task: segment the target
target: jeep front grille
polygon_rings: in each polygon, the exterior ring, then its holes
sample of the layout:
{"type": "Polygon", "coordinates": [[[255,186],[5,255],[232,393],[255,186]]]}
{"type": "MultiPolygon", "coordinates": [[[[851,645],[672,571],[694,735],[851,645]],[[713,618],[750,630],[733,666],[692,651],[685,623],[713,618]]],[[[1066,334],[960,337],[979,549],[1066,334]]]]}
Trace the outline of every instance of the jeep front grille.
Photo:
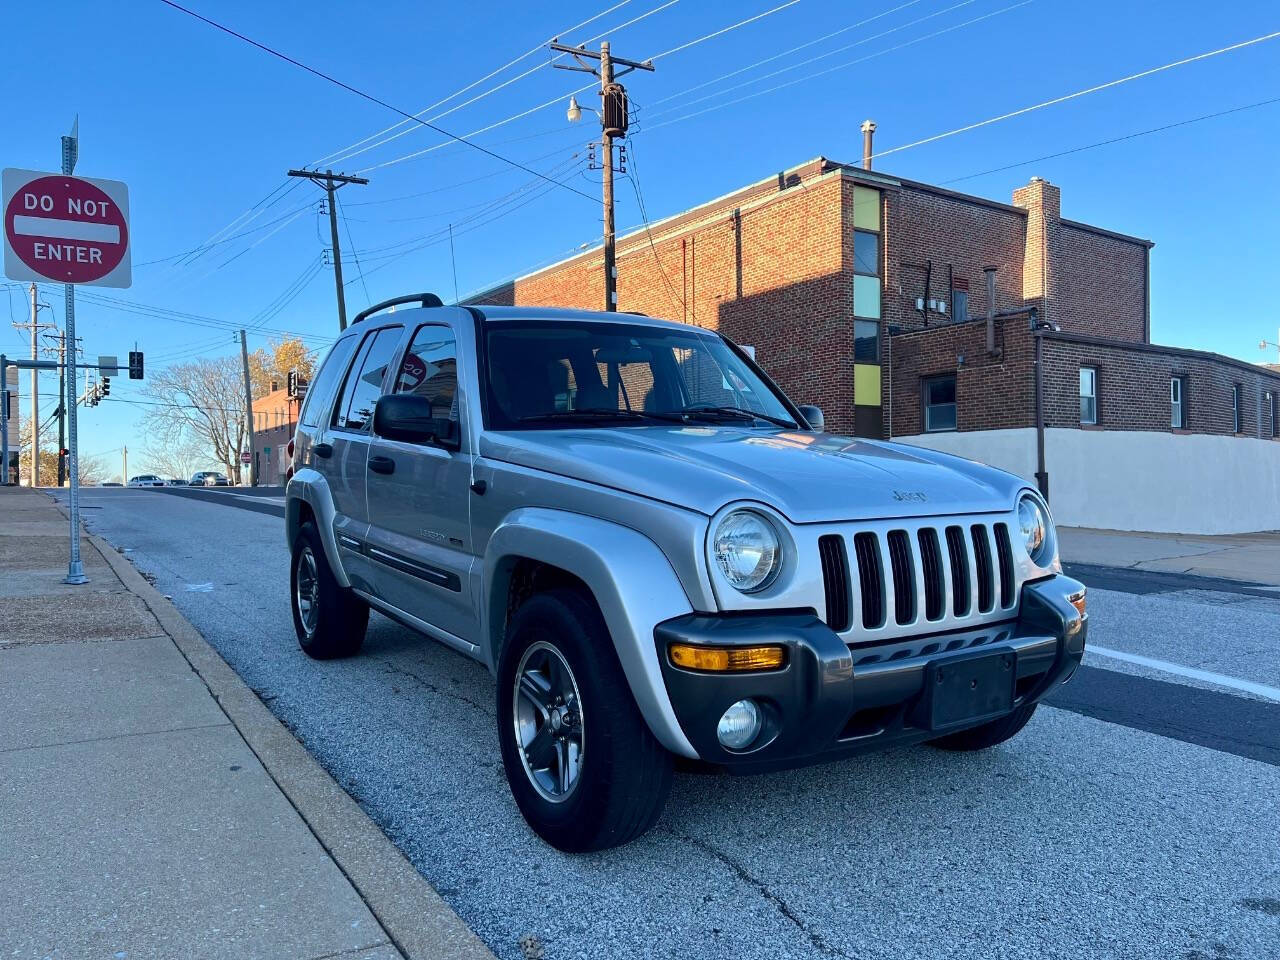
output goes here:
{"type": "Polygon", "coordinates": [[[818,542],[829,626],[838,633],[850,632],[850,642],[905,634],[905,628],[935,631],[958,629],[972,623],[1003,618],[1015,608],[1018,593],[1009,530],[1006,522],[982,519],[935,526],[928,520],[881,522],[868,529],[822,535],[818,542]]]}

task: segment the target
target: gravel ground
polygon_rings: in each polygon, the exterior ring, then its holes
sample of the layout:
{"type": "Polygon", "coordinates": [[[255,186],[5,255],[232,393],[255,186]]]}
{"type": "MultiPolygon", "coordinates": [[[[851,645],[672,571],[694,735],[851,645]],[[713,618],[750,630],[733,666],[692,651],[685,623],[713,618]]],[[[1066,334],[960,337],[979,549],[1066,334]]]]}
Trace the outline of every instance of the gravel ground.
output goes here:
{"type": "MultiPolygon", "coordinates": [[[[483,667],[374,615],[363,656],[343,662],[315,663],[297,651],[287,605],[287,559],[278,518],[154,491],[87,491],[88,526],[127,553],[180,608],[502,959],[521,960],[541,946],[546,957],[867,958],[1095,958],[1215,960],[1280,957],[1280,768],[1046,706],[1013,742],[980,755],[951,754],[916,748],[760,777],[679,773],[664,818],[650,834],[626,848],[592,856],[567,857],[543,845],[526,829],[508,793],[496,746],[492,679],[483,667]]],[[[1267,608],[1182,594],[1138,596],[1094,589],[1094,639],[1102,644],[1275,684],[1278,604],[1267,608]],[[1269,653],[1270,664],[1252,666],[1258,651],[1269,653]]]]}

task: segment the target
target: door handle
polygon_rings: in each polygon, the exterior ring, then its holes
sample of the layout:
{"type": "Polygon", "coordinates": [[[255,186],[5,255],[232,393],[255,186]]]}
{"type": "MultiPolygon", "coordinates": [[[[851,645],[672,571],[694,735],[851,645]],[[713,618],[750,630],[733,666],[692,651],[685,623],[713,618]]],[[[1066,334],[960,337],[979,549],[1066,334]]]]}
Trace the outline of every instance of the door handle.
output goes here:
{"type": "Polygon", "coordinates": [[[314,455],[326,459],[332,456],[333,448],[331,444],[327,443],[318,443],[312,446],[312,451],[314,455]]]}
{"type": "Polygon", "coordinates": [[[381,456],[371,456],[368,461],[368,465],[369,469],[377,473],[384,474],[392,474],[395,469],[395,461],[389,457],[381,456]]]}

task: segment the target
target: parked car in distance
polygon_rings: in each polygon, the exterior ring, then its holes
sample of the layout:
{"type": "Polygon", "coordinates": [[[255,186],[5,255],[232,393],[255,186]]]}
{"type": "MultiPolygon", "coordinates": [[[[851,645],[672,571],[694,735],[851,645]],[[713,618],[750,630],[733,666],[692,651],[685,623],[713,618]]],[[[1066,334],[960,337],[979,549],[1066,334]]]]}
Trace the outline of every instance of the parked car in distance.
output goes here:
{"type": "Polygon", "coordinates": [[[123,487],[122,483],[114,481],[105,481],[100,484],[101,487],[123,487]]]}
{"type": "Polygon", "coordinates": [[[181,478],[174,477],[168,479],[165,483],[169,486],[188,486],[188,481],[181,478]]]}
{"type": "Polygon", "coordinates": [[[166,485],[165,480],[155,475],[138,475],[129,479],[127,486],[132,487],[162,487],[166,485]]]}
{"type": "MultiPolygon", "coordinates": [[[[950,750],[980,750],[1008,741],[1029,722],[1040,700],[1072,676],[1083,658],[1087,629],[1085,587],[1063,574],[1053,525],[1045,498],[1015,475],[932,450],[822,432],[822,411],[792,403],[742,349],[711,330],[635,315],[517,307],[445,307],[430,293],[387,301],[361,313],[335,343],[308,390],[296,435],[285,505],[292,614],[300,647],[316,659],[357,654],[373,608],[485,664],[496,677],[498,744],[510,789],[525,820],[546,842],[566,851],[594,850],[629,842],[655,823],[666,800],[677,755],[745,774],[925,742],[950,750]]],[[[748,814],[767,822],[790,812],[755,809],[748,814]]],[[[948,764],[946,777],[978,768],[948,764]]]]}
{"type": "Polygon", "coordinates": [[[229,486],[230,482],[226,476],[216,471],[201,471],[196,473],[191,477],[190,486],[229,486]]]}

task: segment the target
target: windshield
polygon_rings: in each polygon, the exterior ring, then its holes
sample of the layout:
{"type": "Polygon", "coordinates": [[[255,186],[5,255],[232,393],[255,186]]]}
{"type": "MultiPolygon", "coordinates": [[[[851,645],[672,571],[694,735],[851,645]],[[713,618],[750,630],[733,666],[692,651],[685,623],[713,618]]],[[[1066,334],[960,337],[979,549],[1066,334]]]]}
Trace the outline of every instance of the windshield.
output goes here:
{"type": "Polygon", "coordinates": [[[639,324],[536,320],[489,322],[484,328],[487,369],[487,424],[490,429],[542,429],[568,426],[699,422],[795,428],[796,418],[786,401],[716,334],[639,324]]]}

